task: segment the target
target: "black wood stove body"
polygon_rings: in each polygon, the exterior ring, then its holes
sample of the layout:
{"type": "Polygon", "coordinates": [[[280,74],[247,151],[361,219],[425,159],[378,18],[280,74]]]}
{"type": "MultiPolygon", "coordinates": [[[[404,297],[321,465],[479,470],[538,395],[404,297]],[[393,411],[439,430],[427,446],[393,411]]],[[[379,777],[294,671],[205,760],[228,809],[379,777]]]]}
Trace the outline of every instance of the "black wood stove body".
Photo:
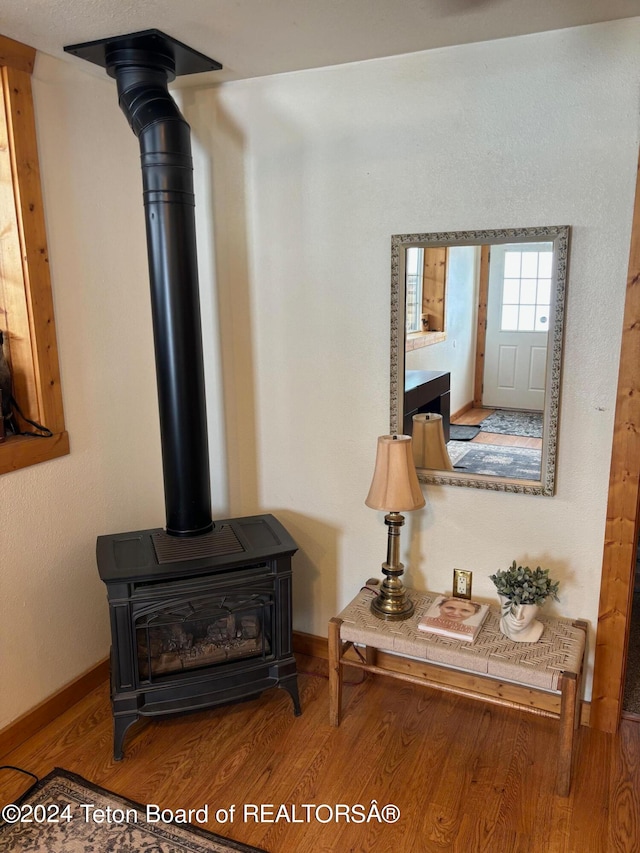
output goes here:
{"type": "Polygon", "coordinates": [[[116,80],[119,104],[139,142],[147,239],[167,528],[102,536],[97,541],[98,569],[108,591],[112,639],[112,692],[115,758],[122,758],[125,732],[140,717],[191,711],[257,696],[268,687],[281,686],[291,694],[296,715],[300,713],[295,664],[292,652],[291,593],[291,558],[297,547],[274,516],[264,515],[216,522],[212,520],[203,353],[197,260],[190,128],[167,89],[177,75],[213,71],[222,65],[157,30],[146,31],[65,47],[68,52],[99,65],[116,80]]]}
{"type": "Polygon", "coordinates": [[[252,698],[277,685],[291,693],[295,715],[301,714],[292,646],[291,603],[291,557],[298,548],[282,525],[271,514],[219,521],[211,534],[187,539],[172,538],[160,529],[98,537],[97,558],[100,575],[107,587],[112,631],[111,687],[114,722],[114,758],[122,759],[125,731],[140,717],[180,713],[252,698]]]}

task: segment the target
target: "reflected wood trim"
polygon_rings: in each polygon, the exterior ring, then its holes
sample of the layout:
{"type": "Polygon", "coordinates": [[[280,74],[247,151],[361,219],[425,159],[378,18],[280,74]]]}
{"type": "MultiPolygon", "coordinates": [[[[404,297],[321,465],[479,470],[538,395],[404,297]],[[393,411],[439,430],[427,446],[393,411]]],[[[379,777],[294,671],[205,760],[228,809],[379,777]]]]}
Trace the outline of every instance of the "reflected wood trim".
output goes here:
{"type": "Polygon", "coordinates": [[[489,278],[490,246],[484,244],[481,248],[480,259],[477,328],[477,337],[475,371],[474,392],[473,406],[479,409],[482,405],[486,341],[487,316],[488,302],[489,278]]]}
{"type": "Polygon", "coordinates": [[[450,419],[452,423],[466,423],[466,421],[460,419],[468,412],[473,410],[474,406],[472,402],[469,402],[462,407],[457,411],[451,414],[450,419]]]}
{"type": "Polygon", "coordinates": [[[447,271],[447,250],[444,246],[436,248],[425,248],[423,259],[422,313],[429,314],[429,329],[440,333],[445,331],[445,287],[447,271]]]}
{"type": "MultiPolygon", "coordinates": [[[[542,450],[543,442],[540,438],[485,432],[481,430],[474,438],[469,441],[469,445],[484,444],[542,450]]],[[[474,408],[469,404],[451,416],[451,425],[481,426],[482,421],[495,411],[494,409],[474,408]]]]}
{"type": "Polygon", "coordinates": [[[441,332],[419,332],[407,334],[405,347],[406,351],[411,351],[436,344],[446,340],[447,338],[447,333],[443,331],[441,332]]]}
{"type": "Polygon", "coordinates": [[[602,731],[616,732],[620,721],[624,691],[627,650],[634,582],[638,533],[638,511],[640,498],[640,331],[640,191],[640,175],[637,179],[622,335],[610,476],[594,669],[591,724],[602,731]]]}
{"type": "Polygon", "coordinates": [[[483,444],[501,447],[515,447],[538,450],[542,450],[542,439],[529,437],[499,434],[481,431],[469,444],[483,444]]]}

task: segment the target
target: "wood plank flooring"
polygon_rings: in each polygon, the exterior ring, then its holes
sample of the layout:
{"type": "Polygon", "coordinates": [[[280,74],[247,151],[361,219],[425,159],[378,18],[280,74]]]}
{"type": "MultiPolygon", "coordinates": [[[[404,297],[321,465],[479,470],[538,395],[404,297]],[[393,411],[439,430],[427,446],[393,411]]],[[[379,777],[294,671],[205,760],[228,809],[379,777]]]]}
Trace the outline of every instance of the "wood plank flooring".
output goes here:
{"type": "MultiPolygon", "coordinates": [[[[287,693],[273,689],[254,701],[211,711],[139,723],[128,734],[123,762],[112,761],[112,722],[106,682],[0,761],[44,775],[56,765],[75,772],[93,782],[142,803],[157,803],[164,808],[198,808],[210,804],[210,830],[275,853],[419,853],[584,853],[640,850],[640,724],[625,719],[617,736],[582,727],[578,730],[572,794],[564,800],[555,794],[558,730],[555,722],[380,677],[362,679],[356,671],[345,686],[343,723],[337,730],[328,725],[327,661],[298,656],[303,715],[295,719],[287,693]],[[258,822],[241,818],[244,804],[267,804],[297,806],[299,820],[303,804],[363,804],[368,810],[372,803],[398,805],[401,818],[395,823],[335,821],[325,807],[307,822],[258,822]],[[237,805],[234,823],[216,824],[215,811],[237,805]]],[[[27,785],[16,774],[0,770],[0,804],[13,800],[27,785]]]]}
{"type": "MultiPolygon", "coordinates": [[[[516,436],[485,432],[481,432],[469,443],[480,443],[493,445],[521,447],[542,450],[542,439],[523,436],[516,436]]],[[[457,416],[452,420],[452,424],[461,425],[477,425],[496,410],[492,409],[472,408],[457,416]]]]}

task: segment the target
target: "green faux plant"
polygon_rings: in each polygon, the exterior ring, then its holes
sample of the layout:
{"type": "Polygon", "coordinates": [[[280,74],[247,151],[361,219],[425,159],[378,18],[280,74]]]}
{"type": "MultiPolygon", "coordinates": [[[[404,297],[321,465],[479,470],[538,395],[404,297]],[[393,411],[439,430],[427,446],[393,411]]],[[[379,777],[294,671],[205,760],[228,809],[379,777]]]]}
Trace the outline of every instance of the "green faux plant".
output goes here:
{"type": "Polygon", "coordinates": [[[498,593],[511,601],[514,605],[535,604],[539,606],[543,605],[547,598],[551,597],[558,601],[558,594],[559,582],[549,579],[549,570],[544,570],[539,567],[533,570],[528,567],[517,566],[515,559],[508,570],[499,570],[490,577],[496,587],[498,593]]]}

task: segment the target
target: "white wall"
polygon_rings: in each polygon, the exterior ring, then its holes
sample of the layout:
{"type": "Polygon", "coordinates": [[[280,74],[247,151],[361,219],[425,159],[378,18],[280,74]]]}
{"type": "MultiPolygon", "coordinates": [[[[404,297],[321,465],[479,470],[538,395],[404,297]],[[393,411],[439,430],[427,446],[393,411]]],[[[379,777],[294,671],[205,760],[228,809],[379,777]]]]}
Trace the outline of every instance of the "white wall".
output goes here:
{"type": "Polygon", "coordinates": [[[99,580],[94,556],[97,534],[162,525],[164,517],[155,382],[137,143],[118,107],[113,82],[80,73],[72,65],[38,54],[33,84],[65,415],[71,443],[71,455],[0,477],[0,669],[3,681],[0,697],[0,728],[60,688],[108,654],[109,632],[105,587],[99,580]]]}
{"type": "MultiPolygon", "coordinates": [[[[389,236],[394,233],[558,224],[572,225],[557,494],[554,499],[428,486],[426,508],[408,518],[404,533],[408,580],[420,588],[448,589],[453,566],[474,570],[474,592],[494,600],[488,574],[516,559],[546,566],[561,580],[562,603],[555,610],[596,621],[618,356],[638,144],[637,100],[640,18],[617,23],[186,91],[181,95],[195,134],[196,184],[211,443],[218,456],[212,459],[214,505],[218,516],[273,511],[301,545],[295,560],[295,628],[325,636],[327,620],[351,598],[368,576],[378,575],[387,544],[383,516],[365,508],[377,437],[389,429],[389,236]]],[[[0,727],[27,710],[108,653],[107,599],[95,566],[96,535],[163,524],[164,514],[137,144],[117,106],[113,82],[86,75],[75,65],[40,56],[34,85],[65,410],[72,451],[68,457],[3,476],[0,481],[0,642],[3,682],[0,727]]]]}
{"type": "Polygon", "coordinates": [[[640,18],[626,21],[236,83],[185,92],[184,106],[196,137],[213,156],[211,181],[200,189],[212,193],[217,277],[223,318],[224,388],[228,400],[227,435],[233,434],[228,458],[233,511],[271,510],[286,523],[302,548],[295,561],[295,628],[325,636],[327,620],[349,600],[367,577],[379,574],[386,547],[383,518],[363,506],[373,468],[376,436],[388,431],[390,236],[397,233],[569,224],[572,228],[556,497],[546,498],[446,487],[427,487],[427,507],[407,520],[404,539],[409,582],[425,589],[448,590],[454,566],[473,570],[475,595],[496,600],[488,574],[517,560],[546,567],[561,581],[561,602],[550,609],[596,623],[621,327],[638,147],[637,116],[640,18]],[[251,456],[251,468],[242,465],[243,449],[251,456]]]}

